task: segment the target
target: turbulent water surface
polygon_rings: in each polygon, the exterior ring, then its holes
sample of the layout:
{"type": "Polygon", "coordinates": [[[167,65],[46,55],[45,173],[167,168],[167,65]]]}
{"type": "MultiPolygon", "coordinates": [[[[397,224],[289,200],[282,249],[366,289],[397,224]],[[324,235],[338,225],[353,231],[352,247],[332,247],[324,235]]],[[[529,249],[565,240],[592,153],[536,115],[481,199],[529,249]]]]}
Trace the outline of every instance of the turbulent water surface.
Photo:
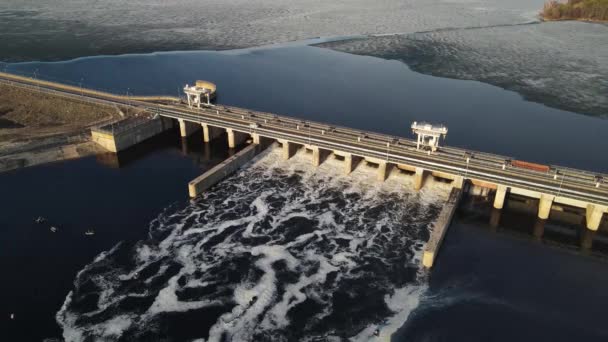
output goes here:
{"type": "Polygon", "coordinates": [[[419,267],[421,249],[429,234],[429,225],[434,219],[447,195],[447,188],[440,185],[417,194],[409,190],[407,177],[396,175],[383,184],[376,183],[373,168],[361,167],[349,179],[341,176],[341,162],[334,160],[325,162],[316,173],[310,164],[310,157],[302,152],[288,162],[282,161],[279,151],[273,151],[183,208],[168,209],[151,223],[148,239],[133,244],[119,244],[109,251],[103,253],[77,275],[73,291],[69,295],[57,317],[67,341],[80,341],[89,338],[135,339],[146,340],[163,337],[197,339],[219,341],[227,337],[235,341],[256,340],[293,340],[312,341],[351,338],[355,340],[369,340],[378,328],[383,336],[388,336],[404,322],[426,288],[425,274],[419,267]]]}

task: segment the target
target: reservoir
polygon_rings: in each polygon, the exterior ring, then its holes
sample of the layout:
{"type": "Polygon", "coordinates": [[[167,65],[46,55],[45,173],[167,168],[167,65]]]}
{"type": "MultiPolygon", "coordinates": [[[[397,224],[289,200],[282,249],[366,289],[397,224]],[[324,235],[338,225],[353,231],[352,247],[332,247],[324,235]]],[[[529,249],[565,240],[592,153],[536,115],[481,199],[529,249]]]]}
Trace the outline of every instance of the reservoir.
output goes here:
{"type": "Polygon", "coordinates": [[[608,143],[604,137],[608,129],[608,121],[551,108],[523,100],[519,94],[478,82],[446,79],[421,74],[411,71],[403,62],[347,54],[317,47],[293,43],[284,46],[217,52],[184,52],[83,58],[66,62],[9,64],[7,71],[63,82],[116,93],[141,95],[160,94],[176,96],[180,94],[184,85],[198,79],[205,79],[217,84],[219,103],[395,135],[410,137],[409,126],[414,121],[425,121],[445,124],[450,130],[445,144],[453,146],[488,152],[546,164],[553,164],[601,172],[608,171],[608,155],[600,152],[608,148],[608,143]]]}
{"type": "MultiPolygon", "coordinates": [[[[430,276],[422,274],[410,249],[426,237],[425,225],[437,215],[443,194],[441,189],[420,195],[391,193],[392,182],[377,190],[358,175],[344,184],[331,176],[331,169],[315,177],[299,169],[289,170],[267,158],[253,170],[258,179],[268,180],[264,169],[272,170],[273,179],[258,186],[243,176],[232,176],[203,201],[188,202],[186,184],[230,154],[217,143],[211,151],[195,134],[185,146],[173,131],[112,160],[111,156],[81,159],[8,172],[0,175],[0,189],[11,196],[2,196],[2,209],[0,249],[3,271],[9,280],[0,284],[4,318],[14,311],[18,320],[0,323],[16,341],[59,337],[67,331],[78,337],[80,327],[123,327],[126,336],[184,341],[212,337],[214,322],[231,307],[225,302],[208,307],[199,302],[195,310],[168,310],[170,301],[160,302],[160,288],[144,294],[115,286],[115,273],[144,274],[131,259],[151,255],[158,258],[160,269],[170,270],[181,250],[164,248],[162,243],[184,246],[184,254],[206,238],[204,232],[193,231],[174,238],[166,235],[182,224],[195,228],[198,222],[217,227],[242,217],[262,226],[276,246],[288,245],[294,236],[323,231],[326,225],[344,225],[344,236],[329,236],[297,251],[311,263],[291,266],[288,258],[273,284],[298,283],[288,269],[302,267],[319,275],[325,264],[312,253],[326,254],[330,245],[349,244],[347,218],[328,217],[328,212],[360,212],[366,215],[361,230],[403,228],[382,235],[403,243],[403,252],[389,253],[395,247],[387,242],[369,249],[371,258],[353,258],[354,264],[344,265],[352,292],[320,287],[314,290],[319,299],[290,312],[295,335],[286,335],[280,321],[270,322],[269,336],[297,340],[313,336],[331,336],[332,331],[366,340],[358,332],[392,314],[361,298],[383,298],[394,289],[400,289],[386,301],[410,315],[395,336],[399,341],[454,340],[604,340],[608,334],[599,314],[608,301],[600,286],[606,283],[603,260],[490,229],[485,217],[462,209],[446,238],[440,260],[430,276]],[[69,312],[88,312],[91,292],[105,293],[118,304],[103,309],[115,325],[101,325],[97,316],[71,322],[69,312]],[[295,204],[295,211],[274,216],[285,233],[268,228],[259,214],[270,212],[281,203],[295,204]],[[160,325],[155,332],[138,329],[138,306],[157,308],[150,322],[160,325]],[[61,226],[55,235],[32,222],[41,215],[61,226]],[[106,287],[85,282],[86,277],[107,279],[106,287]],[[310,315],[336,323],[327,326],[307,320],[310,315]],[[70,290],[76,294],[66,310],[61,309],[70,290]],[[392,266],[407,264],[403,273],[390,272],[392,266]],[[112,257],[93,259],[101,252],[111,250],[112,257]],[[248,201],[256,204],[255,211],[238,205],[248,201]],[[94,227],[96,235],[85,239],[84,231],[94,227]],[[212,213],[211,207],[226,209],[223,215],[212,213]],[[372,269],[375,279],[365,275],[372,269]],[[188,236],[201,233],[195,241],[188,236]]],[[[220,52],[183,52],[84,58],[66,62],[9,64],[8,71],[120,93],[177,95],[183,85],[202,78],[217,84],[220,103],[408,137],[410,122],[423,120],[445,124],[450,130],[445,144],[529,160],[608,173],[607,121],[524,101],[518,94],[477,82],[446,79],[414,73],[402,62],[346,54],[303,44],[220,52]]],[[[215,267],[232,269],[217,290],[218,297],[244,283],[265,284],[258,275],[232,279],[252,267],[237,255],[209,261],[215,267]]],[[[230,247],[264,246],[268,237],[252,236],[230,247]]],[[[533,222],[517,216],[513,225],[524,231],[532,228],[533,222]]],[[[260,255],[285,255],[258,247],[260,255]]],[[[193,271],[185,279],[192,281],[204,276],[193,271]]],[[[133,278],[132,287],[143,286],[133,278]]],[[[209,258],[203,251],[196,257],[209,258]]],[[[195,295],[183,291],[184,298],[195,295]]],[[[256,294],[254,304],[263,297],[256,294]]]]}

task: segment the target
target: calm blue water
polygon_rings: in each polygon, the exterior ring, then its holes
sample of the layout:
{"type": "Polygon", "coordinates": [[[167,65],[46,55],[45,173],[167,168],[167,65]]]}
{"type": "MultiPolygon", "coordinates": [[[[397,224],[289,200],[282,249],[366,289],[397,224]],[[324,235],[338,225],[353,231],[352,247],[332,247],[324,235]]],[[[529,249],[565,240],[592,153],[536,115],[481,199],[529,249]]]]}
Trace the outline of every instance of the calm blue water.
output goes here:
{"type": "Polygon", "coordinates": [[[120,154],[118,159],[112,154],[38,166],[0,174],[0,209],[0,268],[3,272],[0,290],[0,341],[39,341],[44,338],[61,336],[54,316],[61,306],[77,272],[102,251],[110,249],[119,241],[136,241],[146,237],[149,223],[167,208],[182,205],[188,197],[187,183],[228,156],[227,147],[217,143],[207,153],[201,143],[193,139],[186,154],[176,132],[170,132],[132,150],[120,154]],[[36,224],[33,220],[39,216],[47,218],[46,224],[36,224]],[[88,229],[94,229],[95,236],[84,236],[88,229]],[[12,312],[17,316],[14,321],[7,320],[12,312]],[[58,233],[50,232],[50,226],[58,227],[58,233]]]}
{"type": "MultiPolygon", "coordinates": [[[[608,341],[608,332],[603,317],[604,308],[608,305],[606,261],[585,257],[560,248],[553,248],[533,239],[496,233],[486,224],[461,218],[455,220],[443,244],[439,260],[431,275],[429,292],[413,315],[397,334],[397,341],[608,341]]],[[[518,227],[531,233],[532,227],[523,225],[518,227]]]]}
{"type": "MultiPolygon", "coordinates": [[[[8,71],[20,73],[36,72],[39,77],[70,82],[120,93],[177,95],[182,85],[204,78],[218,84],[221,103],[405,136],[412,121],[444,122],[449,128],[447,144],[542,162],[608,172],[607,139],[608,121],[562,111],[525,101],[517,94],[476,82],[442,79],[412,72],[401,62],[344,54],[314,47],[292,46],[225,52],[187,52],[88,58],[56,63],[29,63],[8,65],[8,71]]],[[[0,208],[11,208],[0,215],[0,265],[8,276],[0,288],[0,313],[4,318],[14,311],[19,319],[15,321],[0,320],[0,331],[7,329],[12,340],[38,341],[45,337],[58,337],[61,333],[54,319],[78,271],[96,255],[123,240],[136,241],[145,238],[149,222],[170,205],[185,206],[187,182],[228,153],[223,149],[212,153],[215,161],[205,161],[203,150],[195,143],[194,152],[185,156],[174,134],[169,141],[125,159],[119,169],[104,166],[94,158],[58,163],[0,174],[0,190],[11,195],[0,198],[0,208]],[[31,221],[40,214],[61,225],[60,234],[54,234],[31,221]],[[99,233],[87,240],[82,233],[92,225],[99,233]]],[[[446,240],[440,261],[429,280],[430,290],[398,335],[398,340],[413,341],[465,340],[470,341],[607,340],[601,317],[608,300],[603,290],[606,263],[528,241],[490,233],[485,224],[457,221],[446,240]]]]}
{"type": "Polygon", "coordinates": [[[410,136],[409,127],[412,121],[427,121],[447,124],[449,131],[447,144],[476,150],[496,153],[527,160],[606,172],[608,166],[608,141],[605,137],[608,130],[608,121],[567,112],[523,100],[518,94],[479,82],[445,79],[412,72],[403,62],[347,54],[309,46],[289,45],[282,47],[222,52],[187,52],[83,58],[68,62],[15,64],[8,67],[8,71],[22,73],[37,73],[38,77],[70,82],[120,93],[177,95],[185,83],[191,84],[197,79],[204,79],[217,83],[220,103],[273,112],[314,120],[403,136],[410,136]]]}

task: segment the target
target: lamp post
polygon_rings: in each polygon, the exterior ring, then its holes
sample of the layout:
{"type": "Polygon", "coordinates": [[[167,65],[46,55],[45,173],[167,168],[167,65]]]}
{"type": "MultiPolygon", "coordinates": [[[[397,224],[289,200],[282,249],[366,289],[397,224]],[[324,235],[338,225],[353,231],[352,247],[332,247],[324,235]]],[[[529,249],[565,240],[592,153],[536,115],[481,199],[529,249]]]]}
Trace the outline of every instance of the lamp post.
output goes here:
{"type": "Polygon", "coordinates": [[[130,88],[127,88],[127,94],[126,92],[128,104],[127,109],[127,117],[129,114],[129,109],[131,105],[129,91],[130,93],[130,88]]]}
{"type": "Polygon", "coordinates": [[[308,139],[309,141],[309,145],[311,145],[311,128],[310,123],[307,123],[309,129],[309,133],[308,138],[310,139],[308,139]]]}
{"type": "Polygon", "coordinates": [[[562,179],[560,183],[559,189],[556,197],[559,197],[561,193],[562,187],[565,177],[565,173],[562,174],[562,179]]]}
{"type": "MultiPolygon", "coordinates": [[[[39,68],[35,69],[34,74],[34,79],[37,80],[37,77],[38,69],[39,68]]],[[[40,91],[40,86],[38,83],[38,91],[40,91]]]]}
{"type": "Polygon", "coordinates": [[[471,154],[469,152],[465,152],[466,164],[465,175],[464,173],[463,181],[465,181],[467,177],[468,173],[469,166],[471,154]]]}
{"type": "Polygon", "coordinates": [[[84,77],[81,77],[79,85],[80,85],[81,97],[84,98],[83,91],[83,85],[84,77]]]}

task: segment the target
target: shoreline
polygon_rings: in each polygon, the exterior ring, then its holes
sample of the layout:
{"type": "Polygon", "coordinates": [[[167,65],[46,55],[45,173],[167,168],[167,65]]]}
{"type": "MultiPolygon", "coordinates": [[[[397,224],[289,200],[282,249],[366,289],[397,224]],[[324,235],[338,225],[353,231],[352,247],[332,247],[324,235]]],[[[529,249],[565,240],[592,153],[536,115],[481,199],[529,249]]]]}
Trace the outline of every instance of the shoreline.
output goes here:
{"type": "Polygon", "coordinates": [[[0,118],[5,124],[0,130],[0,173],[21,168],[53,162],[84,157],[103,152],[92,140],[90,134],[91,127],[111,121],[124,116],[119,108],[106,107],[77,101],[4,84],[0,84],[0,118]]]}
{"type": "Polygon", "coordinates": [[[59,145],[51,143],[40,147],[28,147],[21,151],[0,155],[0,174],[11,171],[33,166],[92,156],[105,152],[102,148],[92,141],[85,139],[80,141],[70,142],[70,139],[75,136],[66,135],[59,138],[67,138],[68,142],[59,145]]]}
{"type": "Polygon", "coordinates": [[[570,21],[574,21],[587,23],[600,24],[608,25],[608,20],[596,20],[592,19],[576,18],[559,18],[555,19],[545,18],[542,14],[540,15],[539,16],[539,20],[542,22],[553,22],[570,21]]]}

